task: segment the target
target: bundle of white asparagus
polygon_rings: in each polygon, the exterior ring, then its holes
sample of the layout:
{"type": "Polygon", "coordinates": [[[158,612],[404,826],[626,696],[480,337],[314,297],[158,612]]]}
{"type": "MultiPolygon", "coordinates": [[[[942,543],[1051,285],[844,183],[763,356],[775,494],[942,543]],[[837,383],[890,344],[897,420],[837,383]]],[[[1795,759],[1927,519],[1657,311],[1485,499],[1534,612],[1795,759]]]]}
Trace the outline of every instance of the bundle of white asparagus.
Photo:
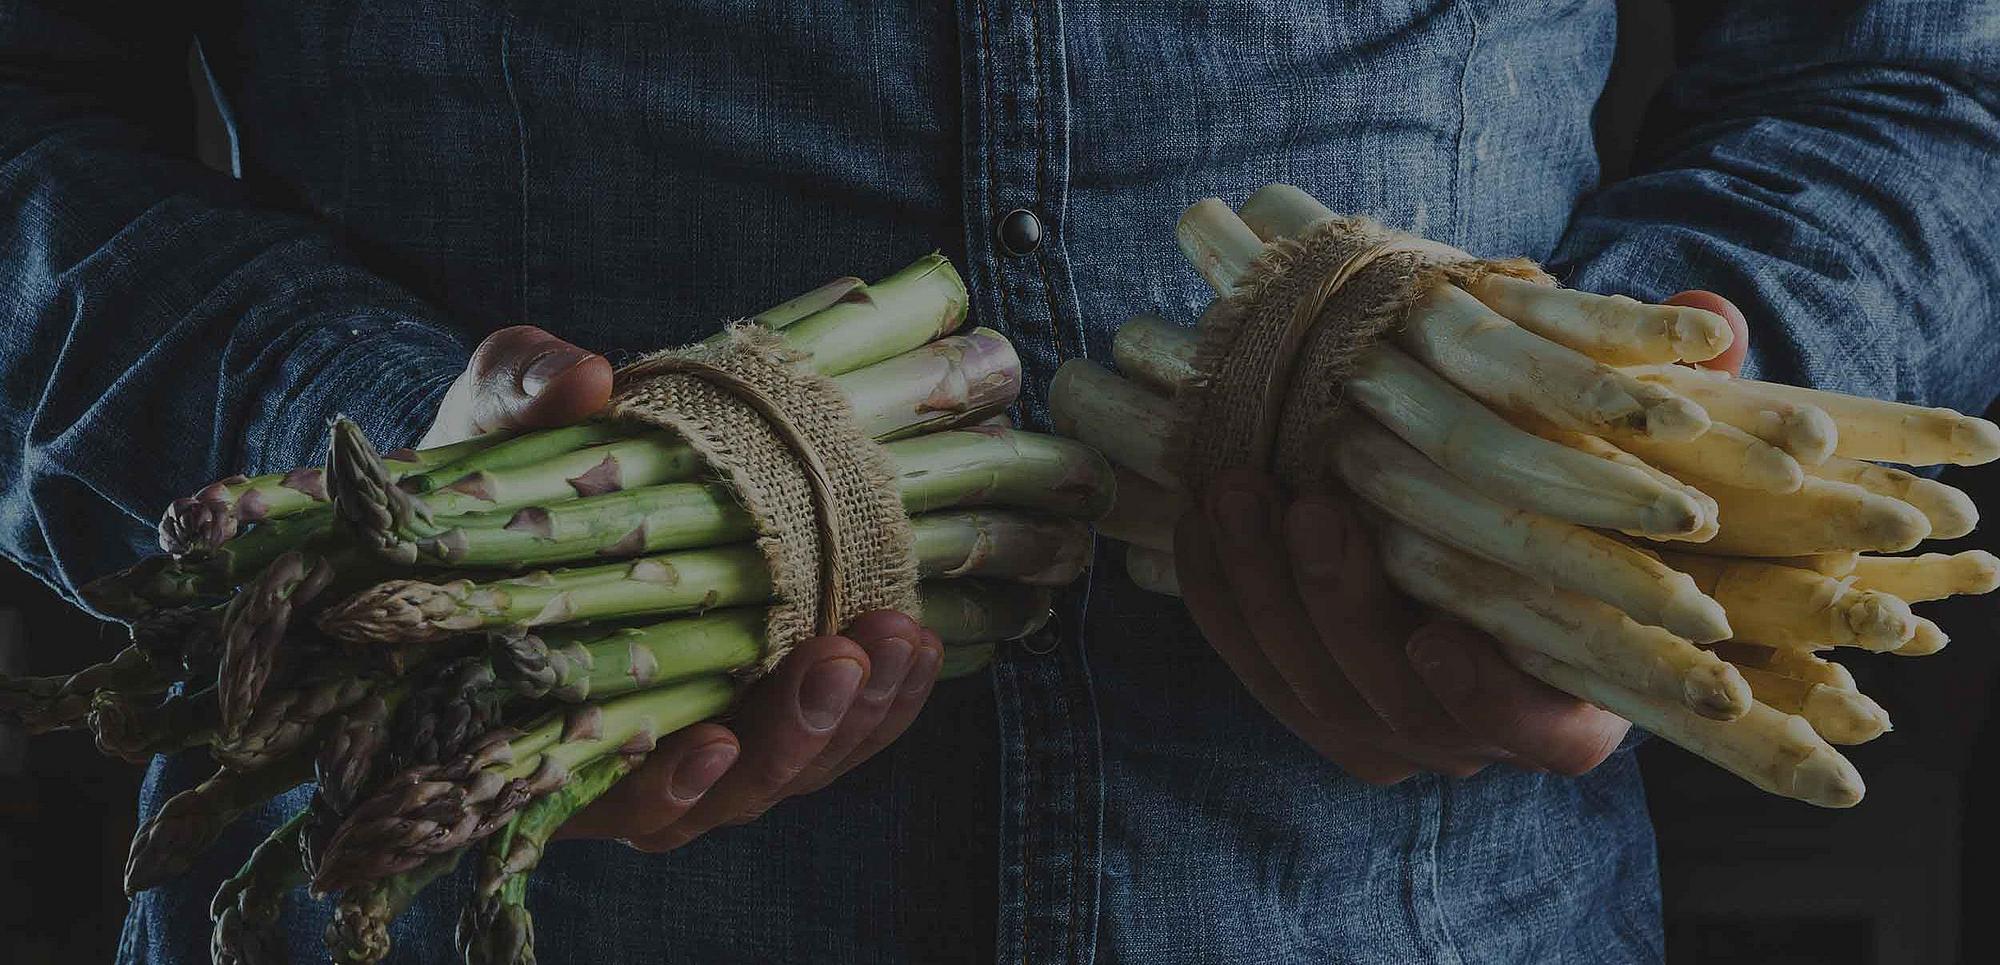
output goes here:
{"type": "MultiPolygon", "coordinates": [[[[1336,476],[1368,505],[1387,574],[1408,595],[1491,634],[1526,673],[1626,718],[1773,793],[1829,807],[1853,806],[1864,794],[1861,776],[1832,745],[1865,743],[1889,729],[1888,716],[1824,650],[1847,648],[1912,656],[1937,652],[1946,636],[1909,604],[2000,587],[2000,560],[1985,552],[1894,557],[1925,539],[1965,536],[1978,518],[1969,497],[1948,485],[1875,462],[1973,465],[2000,457],[2000,426],[1954,412],[1745,379],[1686,365],[1716,358],[1733,342],[1727,321],[1711,312],[1562,289],[1494,274],[1462,287],[1443,281],[1417,301],[1398,330],[1364,351],[1343,390],[1349,407],[1326,440],[1336,476]]],[[[1141,315],[1117,332],[1113,355],[1123,377],[1082,359],[1064,366],[1050,390],[1058,430],[1100,448],[1119,469],[1117,503],[1098,531],[1128,544],[1128,574],[1144,588],[1176,594],[1172,530],[1191,503],[1166,445],[1178,391],[1194,382],[1197,331],[1141,315]]],[[[1296,236],[1335,214],[1296,187],[1269,185],[1236,212],[1213,198],[1190,207],[1176,230],[1183,251],[1220,297],[1229,295],[1269,241],[1296,236]]]]}

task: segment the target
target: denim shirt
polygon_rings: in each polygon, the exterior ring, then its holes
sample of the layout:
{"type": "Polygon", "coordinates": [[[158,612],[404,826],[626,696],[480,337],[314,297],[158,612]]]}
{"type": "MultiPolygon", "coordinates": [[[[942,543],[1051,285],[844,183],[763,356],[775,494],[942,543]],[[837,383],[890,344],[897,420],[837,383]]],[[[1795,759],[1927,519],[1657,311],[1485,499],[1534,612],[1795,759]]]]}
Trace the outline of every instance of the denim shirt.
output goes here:
{"type": "MultiPolygon", "coordinates": [[[[682,341],[836,275],[880,276],[935,248],[964,268],[976,320],[1014,338],[1029,367],[1022,419],[1044,426],[1046,378],[1065,358],[1104,357],[1117,324],[1141,310],[1191,321],[1209,296],[1170,240],[1183,206],[1276,181],[1480,254],[1536,256],[1577,287],[1650,299],[1705,286],[1743,305],[1753,328],[1753,375],[1978,412],[1993,398],[2000,342],[1990,336],[2000,284],[2000,14],[1975,0],[1740,0],[1686,4],[1680,68],[1653,109],[1633,177],[1599,185],[1591,119],[1615,46],[1613,0],[1396,0],[1167,4],[1081,0],[765,3],[489,0],[163,4],[0,0],[0,549],[63,593],[145,551],[157,510],[211,478],[321,459],[327,417],[344,411],[384,445],[411,441],[482,334],[524,320],[617,356],[682,341]],[[190,39],[232,127],[230,176],[193,161],[184,77],[190,39]],[[994,225],[1019,207],[1045,228],[1032,253],[1006,253],[994,225]]],[[[1577,780],[1492,768],[1473,778],[1366,787],[1315,755],[1257,708],[1171,600],[1140,594],[1111,562],[1063,606],[1054,631],[1004,651],[989,677],[942,687],[910,737],[829,789],[660,857],[593,842],[553,847],[531,893],[543,961],[1498,962],[1649,962],[1662,956],[1652,836],[1629,752],[1577,780]]],[[[123,960],[203,961],[208,892],[278,816],[272,808],[237,827],[193,873],[133,903],[123,960]]],[[[398,961],[445,961],[464,880],[429,893],[398,929],[398,961]]],[[[325,907],[300,900],[288,915],[297,960],[314,960],[325,907]]],[[[156,762],[144,806],[199,777],[199,760],[156,762]]]]}

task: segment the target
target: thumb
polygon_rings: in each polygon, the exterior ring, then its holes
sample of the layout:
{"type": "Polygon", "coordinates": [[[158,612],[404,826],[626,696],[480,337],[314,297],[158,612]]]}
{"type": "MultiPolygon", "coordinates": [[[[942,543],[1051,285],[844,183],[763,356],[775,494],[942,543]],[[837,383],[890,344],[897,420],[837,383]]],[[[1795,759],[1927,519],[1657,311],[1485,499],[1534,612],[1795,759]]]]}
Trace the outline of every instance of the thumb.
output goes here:
{"type": "Polygon", "coordinates": [[[533,429],[576,423],[599,410],[608,402],[612,385],[612,369],[605,357],[578,347],[539,328],[523,325],[502,329],[487,337],[475,351],[467,368],[449,389],[423,446],[441,445],[498,429],[533,429]]]}
{"type": "Polygon", "coordinates": [[[1698,367],[1724,371],[1733,376],[1739,375],[1747,353],[1749,339],[1746,319],[1742,312],[1733,302],[1714,292],[1703,290],[1687,290],[1679,293],[1665,300],[1663,304],[1700,309],[1720,315],[1729,325],[1734,337],[1729,348],[1715,358],[1698,363],[1698,367]]]}

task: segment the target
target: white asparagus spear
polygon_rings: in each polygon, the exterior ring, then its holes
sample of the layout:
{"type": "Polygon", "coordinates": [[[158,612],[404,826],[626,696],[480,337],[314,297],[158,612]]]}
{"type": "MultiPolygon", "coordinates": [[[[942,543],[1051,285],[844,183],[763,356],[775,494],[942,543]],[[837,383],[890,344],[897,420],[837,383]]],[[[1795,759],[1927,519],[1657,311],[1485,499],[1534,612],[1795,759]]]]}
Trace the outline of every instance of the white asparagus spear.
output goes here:
{"type": "MultiPolygon", "coordinates": [[[[1915,465],[1951,464],[1976,465],[2000,458],[2000,425],[1944,408],[1930,408],[1756,380],[1734,379],[1716,391],[1728,391],[1768,401],[1816,407],[1826,412],[1839,427],[1833,454],[1849,458],[1915,465]]],[[[1670,382],[1687,376],[1668,367],[1646,367],[1642,375],[1653,375],[1670,382]]]]}
{"type": "Polygon", "coordinates": [[[1703,435],[1689,440],[1664,441],[1620,429],[1603,430],[1606,440],[1651,464],[1692,484],[1719,483],[1775,493],[1795,493],[1803,484],[1806,475],[1797,461],[1785,452],[1733,426],[1717,422],[1703,435]]]}
{"type": "Polygon", "coordinates": [[[1678,704],[1641,694],[1525,648],[1507,647],[1508,655],[1521,669],[1555,687],[1616,714],[1770,792],[1825,807],[1847,808],[1861,801],[1866,789],[1859,772],[1803,719],[1756,702],[1744,716],[1732,721],[1715,721],[1690,712],[1678,704]]]}
{"type": "MultiPolygon", "coordinates": [[[[1644,383],[1513,324],[1455,285],[1440,284],[1415,304],[1397,341],[1419,360],[1472,395],[1498,408],[1528,410],[1567,428],[1588,431],[1619,424],[1658,438],[1690,439],[1707,430],[1710,421],[1698,405],[1663,388],[1644,383]]],[[[1201,203],[1190,208],[1181,218],[1183,250],[1220,294],[1232,290],[1237,278],[1228,274],[1231,266],[1248,264],[1255,252],[1212,252],[1199,248],[1204,245],[1248,244],[1242,237],[1258,237],[1225,205],[1201,203]]],[[[1320,220],[1326,208],[1300,194],[1315,210],[1304,213],[1303,221],[1320,220]]],[[[1422,242],[1423,247],[1463,254],[1433,242],[1422,242]]]]}
{"type": "Polygon", "coordinates": [[[1126,547],[1126,570],[1134,584],[1140,588],[1151,592],[1174,596],[1181,596],[1174,559],[1171,553],[1134,545],[1126,547]]]}
{"type": "Polygon", "coordinates": [[[1052,379],[1048,392],[1052,419],[1056,431],[1095,448],[1114,464],[1123,466],[1175,492],[1181,488],[1177,475],[1165,464],[1164,449],[1173,416],[1171,402],[1115,375],[1090,360],[1078,358],[1062,364],[1052,379]]]}
{"type": "MultiPolygon", "coordinates": [[[[1494,274],[1475,287],[1474,294],[1496,312],[1540,336],[1607,363],[1617,365],[1646,362],[1703,361],[1721,354],[1733,342],[1733,334],[1722,317],[1699,309],[1645,304],[1622,296],[1608,296],[1535,284],[1494,274]]],[[[1288,184],[1270,184],[1256,191],[1239,210],[1240,217],[1262,240],[1295,236],[1335,214],[1305,192],[1288,184]]]]}
{"type": "Polygon", "coordinates": [[[1824,576],[1839,578],[1851,575],[1861,554],[1851,550],[1795,556],[1763,558],[1765,562],[1809,570],[1824,576]]]}
{"type": "Polygon", "coordinates": [[[2000,559],[1983,550],[1972,550],[1954,554],[1928,553],[1913,557],[1885,557],[1863,556],[1856,561],[1853,572],[1856,587],[1892,594],[1908,602],[1921,602],[1940,599],[1955,595],[1975,595],[1988,593],[2000,588],[2000,559]]]}
{"type": "Polygon", "coordinates": [[[1902,647],[1891,652],[1898,656],[1927,656],[1941,651],[1949,642],[1949,637],[1936,623],[1926,618],[1918,617],[1915,631],[1911,640],[1902,647]]]}
{"type": "Polygon", "coordinates": [[[1525,577],[1392,522],[1381,528],[1379,537],[1386,571],[1398,587],[1424,603],[1450,613],[1503,641],[1528,647],[1641,692],[1677,702],[1706,717],[1729,719],[1743,715],[1752,703],[1749,688],[1732,665],[1663,629],[1640,624],[1604,603],[1525,577]]]}
{"type": "Polygon", "coordinates": [[[1712,652],[1741,668],[1752,668],[1836,689],[1859,692],[1852,674],[1840,663],[1820,657],[1815,651],[1726,641],[1709,646],[1712,652]]]}
{"type": "Polygon", "coordinates": [[[1912,505],[1849,484],[1809,477],[1797,493],[1777,494],[1708,483],[1702,489],[1717,502],[1720,528],[1715,538],[1699,544],[1676,544],[1676,548],[1708,555],[1763,557],[1796,556],[1852,550],[1899,552],[1917,545],[1929,532],[1929,521],[1912,505]]]}
{"type": "MultiPolygon", "coordinates": [[[[1630,466],[1589,456],[1519,429],[1391,345],[1372,346],[1358,359],[1345,387],[1349,399],[1440,465],[1503,503],[1579,524],[1671,538],[1687,538],[1712,525],[1707,505],[1680,484],[1630,466]]],[[[1113,347],[1121,369],[1159,392],[1172,395],[1193,378],[1194,330],[1169,325],[1153,316],[1139,316],[1120,328],[1113,347]]]]}
{"type": "Polygon", "coordinates": [[[1164,552],[1172,552],[1176,525],[1180,517],[1191,505],[1185,496],[1160,486],[1143,476],[1121,465],[1114,465],[1115,499],[1110,511],[1094,524],[1097,532],[1105,537],[1148,549],[1164,552]]]}
{"type": "Polygon", "coordinates": [[[1470,291],[1488,307],[1534,333],[1605,363],[1615,365],[1706,361],[1723,353],[1734,340],[1727,320],[1714,313],[1690,307],[1646,304],[1622,295],[1604,295],[1538,284],[1496,273],[1480,280],[1470,291]]]}
{"type": "Polygon", "coordinates": [[[1751,560],[1662,552],[1662,562],[1691,577],[1696,585],[1724,607],[1736,639],[1765,645],[1798,648],[1849,646],[1880,652],[1896,650],[1910,640],[1915,631],[1915,618],[1906,602],[1891,594],[1852,588],[1845,583],[1807,570],[1751,560]]]}
{"type": "Polygon", "coordinates": [[[1691,579],[1641,552],[1594,531],[1502,505],[1450,475],[1383,428],[1361,417],[1342,419],[1335,463],[1342,478],[1358,495],[1415,530],[1523,573],[1617,607],[1638,622],[1659,626],[1696,642],[1712,642],[1732,635],[1723,607],[1697,589],[1691,579]]]}
{"type": "Polygon", "coordinates": [[[1799,715],[1823,738],[1832,744],[1851,745],[1865,743],[1892,729],[1888,714],[1879,704],[1859,692],[1831,687],[1756,668],[1738,668],[1759,702],[1781,712],[1799,715]]]}
{"type": "Polygon", "coordinates": [[[1239,218],[1260,238],[1266,240],[1299,236],[1316,223],[1335,217],[1335,213],[1305,191],[1289,184],[1273,183],[1261,188],[1249,197],[1238,212],[1239,218]]]}
{"type": "Polygon", "coordinates": [[[1857,485],[1876,493],[1905,501],[1920,510],[1931,522],[1931,538],[1951,540],[1968,534],[1978,525],[1978,509],[1967,494],[1949,485],[1901,470],[1860,460],[1834,456],[1808,471],[1819,477],[1857,485]]]}
{"type": "Polygon", "coordinates": [[[1661,384],[1701,404],[1714,421],[1733,425],[1790,454],[1804,465],[1817,465],[1832,455],[1840,433],[1832,417],[1816,406],[1776,398],[1768,394],[1742,390],[1747,383],[1724,372],[1676,365],[1654,365],[1627,369],[1628,373],[1642,380],[1661,384]]]}
{"type": "Polygon", "coordinates": [[[1113,337],[1113,359],[1123,375],[1157,393],[1172,396],[1195,379],[1194,359],[1197,329],[1176,325],[1154,314],[1149,313],[1133,317],[1121,326],[1113,337]]]}
{"type": "MultiPolygon", "coordinates": [[[[1713,499],[1698,489],[1596,436],[1556,428],[1545,423],[1530,422],[1522,427],[1536,435],[1580,452],[1643,472],[1664,486],[1677,487],[1700,507],[1704,520],[1702,526],[1689,534],[1664,538],[1677,541],[1706,542],[1718,532],[1718,509],[1713,499]]],[[[1625,530],[1629,535],[1644,535],[1625,530]]]]}
{"type": "Polygon", "coordinates": [[[1595,458],[1521,430],[1393,346],[1379,344],[1360,357],[1345,387],[1348,398],[1438,464],[1500,502],[1573,523],[1667,537],[1686,537],[1703,529],[1711,521],[1705,507],[1679,486],[1668,487],[1643,471],[1613,461],[1595,458]]]}
{"type": "Polygon", "coordinates": [[[1533,334],[1499,316],[1455,285],[1439,285],[1418,302],[1397,342],[1412,355],[1471,394],[1501,409],[1530,411],[1569,429],[1596,432],[1617,426],[1661,440],[1692,440],[1708,430],[1711,421],[1698,405],[1667,390],[1624,377],[1618,371],[1533,334]]]}

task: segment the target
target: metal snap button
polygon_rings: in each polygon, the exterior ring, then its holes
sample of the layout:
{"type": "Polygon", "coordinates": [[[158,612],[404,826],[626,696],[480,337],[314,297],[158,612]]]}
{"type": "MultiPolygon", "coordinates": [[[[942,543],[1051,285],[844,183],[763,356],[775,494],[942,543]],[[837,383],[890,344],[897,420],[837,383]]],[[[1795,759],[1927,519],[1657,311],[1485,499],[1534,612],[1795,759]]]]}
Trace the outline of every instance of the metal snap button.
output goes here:
{"type": "Polygon", "coordinates": [[[1043,231],[1039,218],[1029,209],[1018,208],[1008,212],[997,221],[995,229],[998,241],[1005,254],[1014,257],[1025,256],[1035,251],[1041,243],[1043,231]]]}

